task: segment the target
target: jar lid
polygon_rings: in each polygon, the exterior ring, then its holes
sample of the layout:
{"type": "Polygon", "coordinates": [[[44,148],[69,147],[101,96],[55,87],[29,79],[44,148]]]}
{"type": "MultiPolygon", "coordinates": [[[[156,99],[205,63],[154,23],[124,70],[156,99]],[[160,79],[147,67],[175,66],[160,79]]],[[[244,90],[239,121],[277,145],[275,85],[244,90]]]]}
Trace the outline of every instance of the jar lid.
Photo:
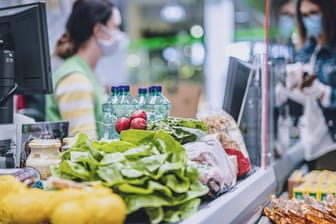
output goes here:
{"type": "Polygon", "coordinates": [[[61,144],[59,140],[53,139],[34,139],[29,142],[29,147],[34,148],[49,148],[47,147],[56,148],[60,148],[61,146],[61,144]]]}

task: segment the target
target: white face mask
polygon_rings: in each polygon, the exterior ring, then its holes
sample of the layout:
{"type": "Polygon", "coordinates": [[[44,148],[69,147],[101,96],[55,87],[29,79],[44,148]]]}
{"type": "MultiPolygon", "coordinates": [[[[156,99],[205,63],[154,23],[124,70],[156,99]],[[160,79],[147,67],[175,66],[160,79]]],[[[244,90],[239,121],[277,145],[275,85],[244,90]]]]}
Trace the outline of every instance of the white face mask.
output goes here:
{"type": "Polygon", "coordinates": [[[102,55],[105,56],[112,55],[117,52],[120,46],[120,44],[124,36],[124,34],[119,30],[112,31],[108,28],[105,26],[101,25],[102,30],[107,33],[110,37],[110,39],[108,40],[98,39],[98,43],[100,46],[102,50],[102,55]]]}

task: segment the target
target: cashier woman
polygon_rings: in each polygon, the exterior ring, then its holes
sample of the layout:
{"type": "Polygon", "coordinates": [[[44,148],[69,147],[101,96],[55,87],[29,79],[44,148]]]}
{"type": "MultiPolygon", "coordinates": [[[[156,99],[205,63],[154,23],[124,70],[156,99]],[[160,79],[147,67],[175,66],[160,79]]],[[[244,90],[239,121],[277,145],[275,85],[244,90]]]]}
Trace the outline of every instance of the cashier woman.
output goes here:
{"type": "MultiPolygon", "coordinates": [[[[336,121],[336,15],[335,11],[336,5],[336,1],[332,0],[298,0],[296,7],[298,30],[301,43],[301,47],[295,57],[296,64],[291,66],[288,73],[288,84],[289,88],[298,87],[300,84],[299,94],[290,95],[290,98],[304,105],[308,96],[313,96],[318,102],[322,112],[322,117],[324,114],[325,125],[328,125],[330,135],[331,139],[335,139],[335,130],[334,126],[336,121]],[[318,76],[315,80],[313,75],[318,76]]],[[[329,160],[336,158],[335,153],[333,157],[329,155],[329,160]]],[[[317,142],[322,140],[317,138],[317,142]]],[[[330,162],[336,164],[334,160],[330,162]]],[[[323,162],[326,166],[327,161],[323,162]]]]}
{"type": "Polygon", "coordinates": [[[123,35],[119,28],[121,21],[120,12],[110,0],[78,0],[73,4],[73,8],[66,24],[66,31],[58,41],[56,49],[56,54],[65,60],[57,70],[53,76],[53,80],[54,94],[47,96],[46,105],[46,120],[50,121],[65,120],[69,121],[70,137],[82,131],[94,138],[100,137],[99,136],[102,119],[101,105],[104,91],[98,82],[94,72],[96,65],[101,57],[115,53],[118,48],[123,35]]]}

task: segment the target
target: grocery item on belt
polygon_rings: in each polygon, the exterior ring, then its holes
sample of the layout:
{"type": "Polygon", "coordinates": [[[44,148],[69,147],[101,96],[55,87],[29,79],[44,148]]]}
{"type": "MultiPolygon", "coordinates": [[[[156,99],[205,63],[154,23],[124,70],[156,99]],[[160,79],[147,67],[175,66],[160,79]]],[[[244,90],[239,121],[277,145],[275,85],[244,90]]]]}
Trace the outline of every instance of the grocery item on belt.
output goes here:
{"type": "Polygon", "coordinates": [[[31,150],[31,152],[28,157],[26,162],[26,166],[28,167],[32,167],[36,169],[40,172],[41,176],[42,179],[46,179],[47,177],[51,176],[51,167],[59,162],[59,156],[60,152],[61,144],[59,140],[51,139],[34,139],[29,142],[29,146],[31,150]]]}
{"type": "Polygon", "coordinates": [[[196,164],[197,168],[200,173],[200,181],[209,188],[209,193],[207,194],[211,197],[215,197],[231,189],[236,183],[236,170],[234,165],[232,161],[223,149],[220,143],[217,139],[215,135],[207,135],[197,142],[188,143],[183,145],[186,150],[188,157],[192,162],[196,164]]]}
{"type": "Polygon", "coordinates": [[[228,155],[234,155],[237,157],[238,167],[238,171],[237,176],[239,177],[244,175],[248,173],[251,169],[251,165],[244,141],[244,140],[237,124],[233,118],[229,114],[222,110],[213,111],[205,109],[200,111],[197,115],[198,118],[206,124],[208,128],[208,132],[211,134],[216,134],[220,142],[228,155]]]}
{"type": "Polygon", "coordinates": [[[279,198],[272,196],[271,201],[268,206],[264,208],[264,214],[269,218],[276,224],[289,224],[293,223],[298,224],[305,224],[307,223],[318,224],[322,223],[327,224],[331,224],[336,223],[336,205],[335,196],[328,194],[326,202],[321,202],[312,197],[305,195],[302,201],[294,198],[291,199],[279,198]]]}
{"type": "Polygon", "coordinates": [[[90,188],[90,190],[84,188],[80,189],[70,188],[52,191],[46,191],[39,189],[28,188],[12,175],[4,175],[0,177],[0,223],[18,223],[25,224],[48,223],[58,224],[73,223],[100,223],[123,224],[126,217],[126,207],[125,203],[121,197],[102,185],[90,188]]]}

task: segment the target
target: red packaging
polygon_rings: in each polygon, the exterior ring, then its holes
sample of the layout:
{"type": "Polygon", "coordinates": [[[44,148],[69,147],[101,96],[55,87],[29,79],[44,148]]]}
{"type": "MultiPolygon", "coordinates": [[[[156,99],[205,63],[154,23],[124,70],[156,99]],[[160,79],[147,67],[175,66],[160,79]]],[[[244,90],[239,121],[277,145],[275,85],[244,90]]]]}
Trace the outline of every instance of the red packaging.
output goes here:
{"type": "Polygon", "coordinates": [[[240,150],[236,149],[229,148],[225,148],[226,153],[229,155],[234,155],[237,157],[238,167],[238,171],[237,176],[240,177],[248,173],[251,169],[251,164],[249,158],[244,156],[244,155],[240,150]]]}

